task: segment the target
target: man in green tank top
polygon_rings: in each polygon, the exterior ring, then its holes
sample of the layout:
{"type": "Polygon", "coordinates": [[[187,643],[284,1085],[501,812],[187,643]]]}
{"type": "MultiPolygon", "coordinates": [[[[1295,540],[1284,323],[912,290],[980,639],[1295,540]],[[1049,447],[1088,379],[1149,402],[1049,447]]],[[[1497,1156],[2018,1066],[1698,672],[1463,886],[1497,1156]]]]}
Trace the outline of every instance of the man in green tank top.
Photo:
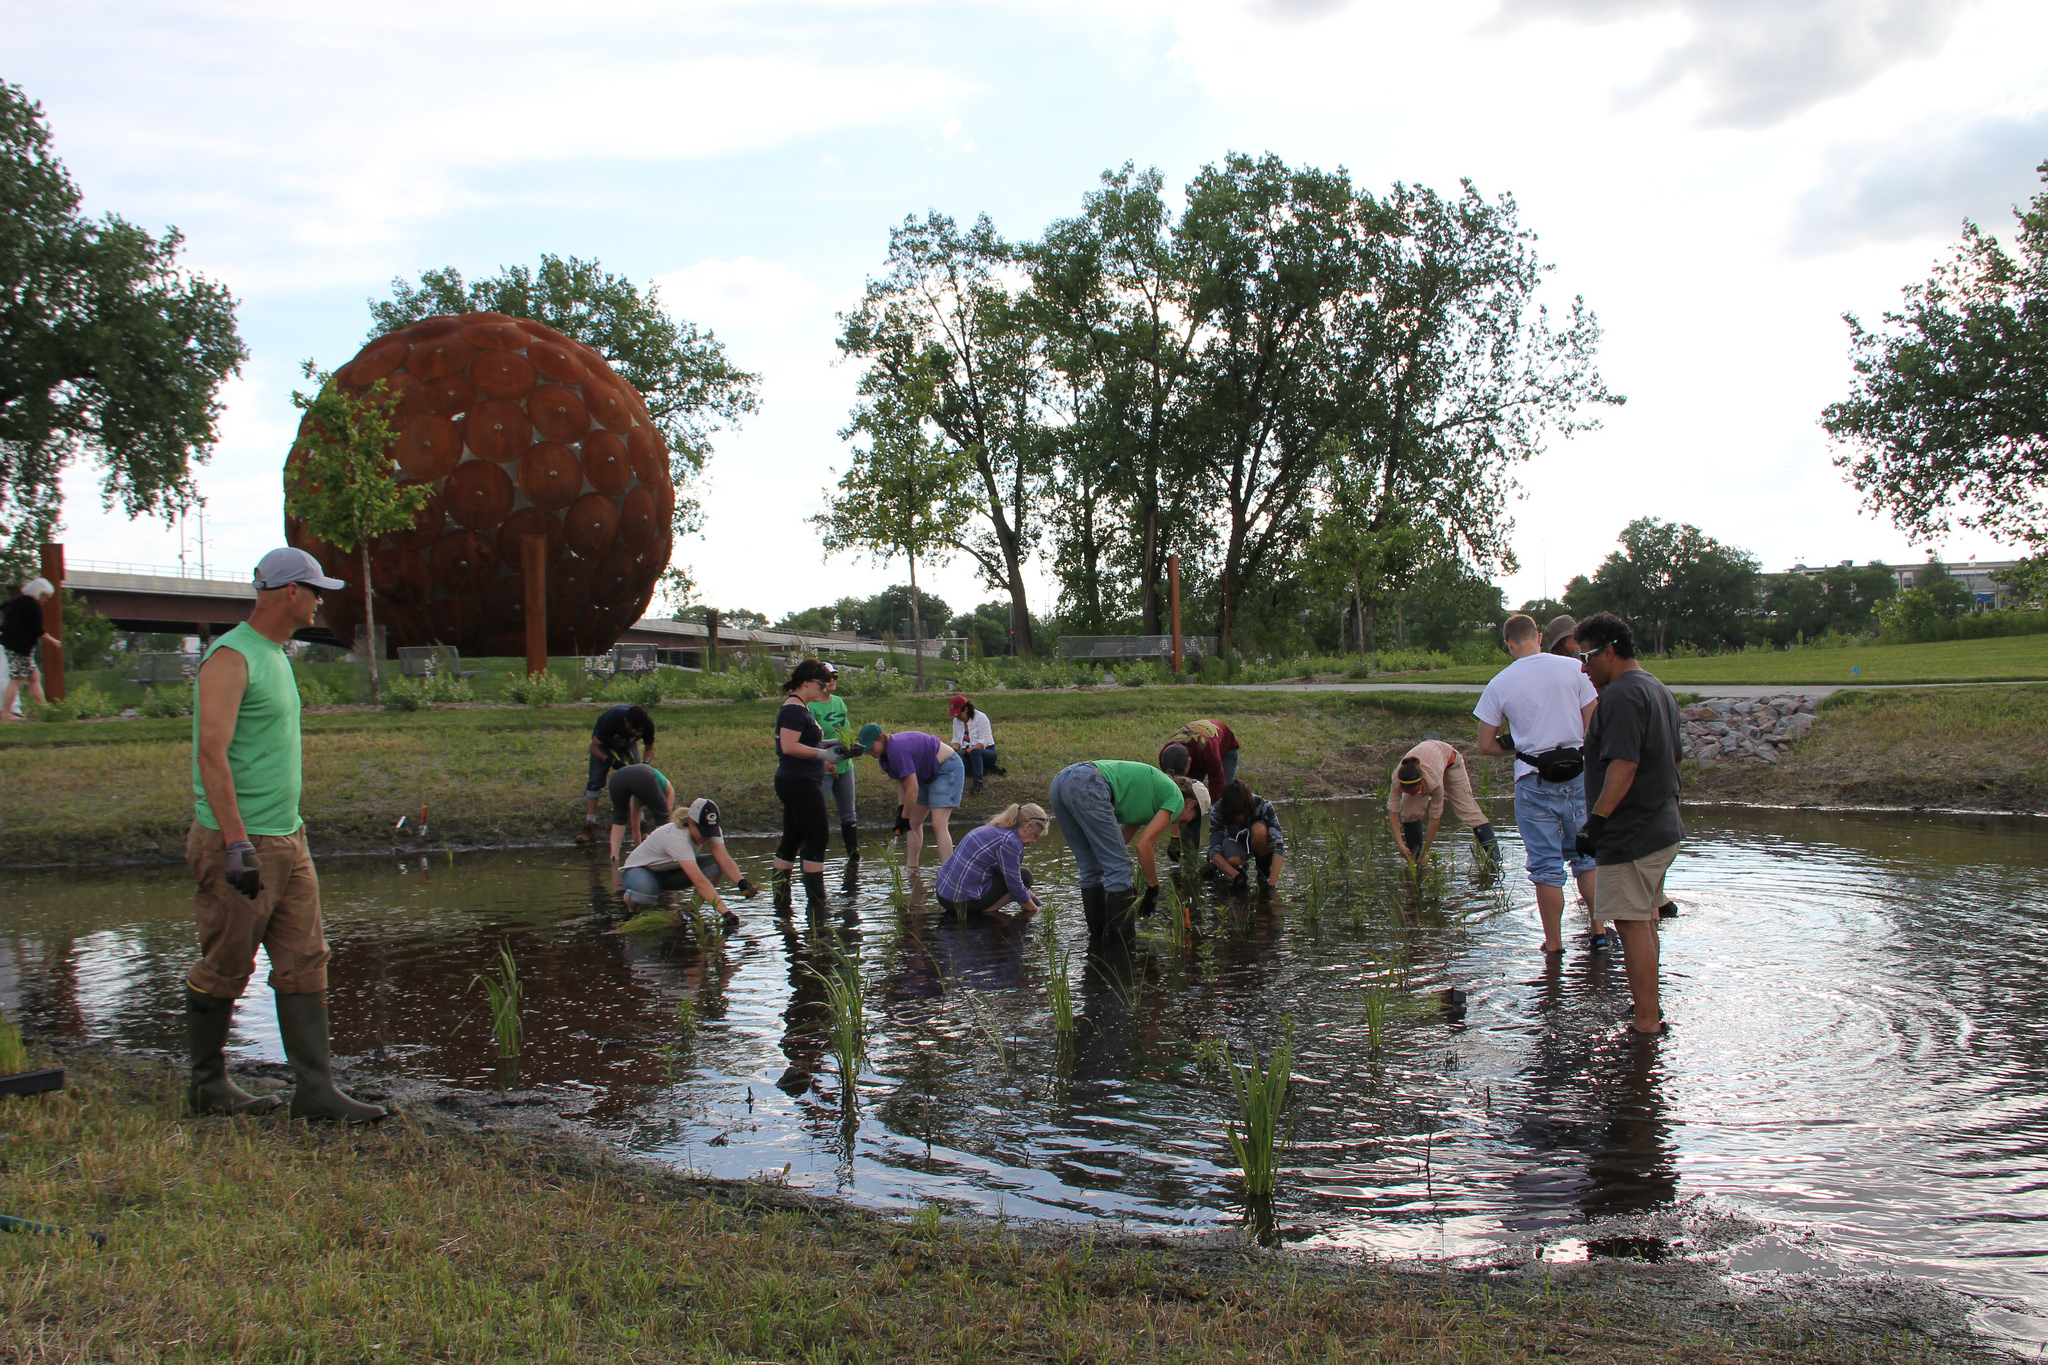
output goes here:
{"type": "Polygon", "coordinates": [[[284,547],[265,555],[256,569],[257,601],[249,619],[218,639],[202,662],[195,685],[193,767],[195,818],[187,837],[186,859],[197,884],[195,911],[202,955],[186,976],[186,1016],[192,1075],[187,1100],[195,1113],[263,1113],[279,1107],[278,1098],[253,1096],[228,1079],[225,1054],[234,1003],[248,986],[259,945],[269,956],[280,1034],[298,1080],[290,1115],[368,1123],[388,1116],[385,1108],[355,1100],[333,1085],[326,1000],[328,950],[322,925],[317,879],[299,813],[301,782],[300,699],[285,646],[295,630],[311,625],[320,603],[319,589],[341,589],[308,552],[284,547]]]}

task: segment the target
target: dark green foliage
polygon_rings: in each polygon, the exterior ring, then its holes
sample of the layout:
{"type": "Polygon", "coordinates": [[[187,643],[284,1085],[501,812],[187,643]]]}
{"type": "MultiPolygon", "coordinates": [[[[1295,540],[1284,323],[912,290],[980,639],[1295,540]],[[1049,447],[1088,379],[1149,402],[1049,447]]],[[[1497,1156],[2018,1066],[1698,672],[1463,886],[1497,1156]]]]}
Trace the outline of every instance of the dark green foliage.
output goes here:
{"type": "Polygon", "coordinates": [[[192,463],[207,459],[218,436],[219,386],[248,356],[234,323],[234,301],[225,288],[178,268],[182,237],[173,227],[160,238],[112,214],[92,221],[79,214],[80,193],[52,151],[41,108],[16,87],[0,81],[0,515],[10,539],[0,557],[9,576],[26,576],[61,512],[60,474],[76,457],[90,453],[101,472],[103,501],[134,518],[179,510],[193,503],[192,463]]]}
{"type": "MultiPolygon", "coordinates": [[[[1835,457],[1873,509],[1889,514],[1901,528],[1931,541],[1954,524],[2041,549],[2048,543],[2048,299],[2048,190],[2018,217],[2017,256],[1970,221],[1955,253],[1926,283],[1907,286],[1901,311],[1886,311],[1883,330],[1867,331],[1854,314],[1847,314],[1856,380],[1850,397],[1825,409],[1821,424],[1847,448],[1835,457]]],[[[2037,168],[2048,181],[2048,161],[2037,168]]]]}
{"type": "Polygon", "coordinates": [[[1758,621],[1759,636],[1781,647],[1815,639],[1823,635],[1863,635],[1874,629],[1878,605],[1894,596],[1898,588],[1892,569],[1875,562],[1862,566],[1836,565],[1815,576],[1800,574],[1767,575],[1760,580],[1760,606],[1764,614],[1758,621]]]}
{"type": "MultiPolygon", "coordinates": [[[[971,639],[983,655],[993,656],[1011,653],[1011,603],[999,600],[981,603],[972,613],[953,617],[947,633],[971,639]]],[[[1030,634],[1028,627],[1022,634],[1030,634]]]]}
{"type": "Polygon", "coordinates": [[[757,410],[759,376],[736,368],[712,332],[679,320],[662,308],[654,285],[642,291],[627,278],[606,272],[598,262],[544,253],[538,270],[512,265],[490,278],[466,282],[454,267],[422,272],[418,286],[394,278],[389,301],[369,301],[373,338],[429,316],[487,311],[540,321],[598,351],[640,394],[670,448],[672,477],[678,492],[674,527],[678,535],[696,531],[702,511],[691,491],[706,466],[714,434],[757,410]]]}
{"type": "Polygon", "coordinates": [[[116,631],[114,623],[105,617],[85,607],[69,587],[61,588],[63,621],[64,661],[67,671],[100,668],[106,663],[116,631]]]}
{"type": "Polygon", "coordinates": [[[1582,619],[1595,611],[1609,610],[1629,621],[1635,630],[1639,654],[1660,654],[1679,644],[1708,651],[1742,644],[1756,609],[1759,575],[1755,555],[1717,542],[1696,527],[1647,517],[1629,523],[1620,537],[1622,549],[1609,555],[1592,579],[1577,576],[1568,587],[1564,598],[1572,614],[1582,619]]]}

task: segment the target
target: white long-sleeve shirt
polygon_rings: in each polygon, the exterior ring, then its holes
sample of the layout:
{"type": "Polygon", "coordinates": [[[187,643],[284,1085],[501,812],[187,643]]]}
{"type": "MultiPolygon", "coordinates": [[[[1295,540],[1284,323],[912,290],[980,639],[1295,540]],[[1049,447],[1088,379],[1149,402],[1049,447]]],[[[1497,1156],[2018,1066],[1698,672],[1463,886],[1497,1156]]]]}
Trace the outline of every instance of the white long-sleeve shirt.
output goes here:
{"type": "Polygon", "coordinates": [[[995,746],[992,728],[986,713],[977,708],[970,721],[957,717],[952,720],[952,740],[955,745],[968,748],[978,745],[989,747],[995,746]]]}

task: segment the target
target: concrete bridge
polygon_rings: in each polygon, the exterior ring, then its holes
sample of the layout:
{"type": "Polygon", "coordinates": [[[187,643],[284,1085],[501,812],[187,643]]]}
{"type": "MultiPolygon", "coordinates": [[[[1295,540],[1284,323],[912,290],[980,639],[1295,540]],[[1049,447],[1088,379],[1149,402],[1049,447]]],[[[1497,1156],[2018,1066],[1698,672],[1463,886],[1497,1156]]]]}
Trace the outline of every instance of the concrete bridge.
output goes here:
{"type": "MultiPolygon", "coordinates": [[[[250,580],[204,577],[172,567],[86,563],[66,567],[63,583],[83,606],[126,630],[214,637],[247,618],[257,595],[250,580]]],[[[720,650],[763,649],[783,655],[819,652],[882,654],[892,648],[883,641],[855,636],[852,632],[803,634],[723,625],[717,630],[720,650]]],[[[661,662],[698,666],[707,643],[705,623],[642,617],[620,637],[619,643],[655,645],[661,662]]],[[[928,657],[935,656],[947,641],[927,640],[924,647],[928,657]]]]}

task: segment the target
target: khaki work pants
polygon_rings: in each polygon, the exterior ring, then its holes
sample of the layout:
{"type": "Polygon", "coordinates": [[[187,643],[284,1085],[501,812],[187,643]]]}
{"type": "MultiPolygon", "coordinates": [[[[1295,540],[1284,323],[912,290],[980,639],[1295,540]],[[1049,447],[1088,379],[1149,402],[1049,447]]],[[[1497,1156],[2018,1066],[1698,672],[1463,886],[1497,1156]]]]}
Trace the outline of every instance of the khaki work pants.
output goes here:
{"type": "Polygon", "coordinates": [[[326,989],[328,949],[323,930],[317,879],[303,828],[291,836],[252,835],[263,884],[255,899],[244,896],[225,880],[226,845],[222,833],[194,821],[188,832],[185,857],[196,884],[194,908],[202,955],[187,975],[192,989],[220,999],[237,999],[246,991],[259,945],[267,952],[272,967],[267,983],[281,995],[313,994],[326,989]]]}
{"type": "MultiPolygon", "coordinates": [[[[1474,829],[1491,822],[1476,800],[1465,762],[1461,756],[1445,767],[1442,782],[1442,797],[1456,818],[1474,829]]],[[[1432,803],[1430,794],[1425,790],[1412,793],[1402,792],[1396,786],[1395,791],[1400,797],[1399,817],[1404,823],[1424,820],[1432,803]]]]}

